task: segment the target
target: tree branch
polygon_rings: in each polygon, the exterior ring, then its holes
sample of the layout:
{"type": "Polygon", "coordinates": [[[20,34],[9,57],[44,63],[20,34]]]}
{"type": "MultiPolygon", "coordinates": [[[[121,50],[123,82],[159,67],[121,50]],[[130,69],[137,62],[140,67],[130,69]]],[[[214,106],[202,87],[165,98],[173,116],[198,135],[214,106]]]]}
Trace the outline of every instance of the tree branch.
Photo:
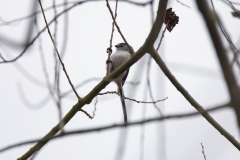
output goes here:
{"type": "Polygon", "coordinates": [[[73,117],[85,104],[89,104],[96,95],[104,88],[109,84],[111,80],[117,77],[135,63],[145,54],[147,49],[153,47],[153,45],[159,33],[161,28],[164,21],[166,8],[168,0],[161,0],[159,4],[158,9],[156,21],[155,21],[150,33],[149,33],[148,37],[145,42],[133,56],[126,62],[115,70],[110,74],[103,79],[98,85],[94,87],[92,91],[83,98],[78,100],[78,104],[77,102],[72,108],[56,126],[52,128],[52,130],[48,133],[36,144],[28,151],[17,160],[24,160],[28,158],[33,155],[36,151],[40,150],[43,146],[69,122],[73,117]]]}
{"type": "MultiPolygon", "coordinates": [[[[152,118],[142,121],[142,120],[128,123],[128,126],[134,126],[148,123],[153,122],[160,121],[164,121],[172,119],[187,118],[200,115],[200,113],[195,111],[195,112],[179,114],[168,115],[163,117],[158,117],[152,118]]],[[[51,138],[51,139],[55,139],[60,138],[64,136],[67,136],[75,134],[82,134],[86,133],[102,131],[106,131],[110,129],[114,129],[118,128],[123,127],[125,128],[124,124],[120,123],[122,124],[115,124],[102,127],[98,127],[90,129],[85,129],[68,132],[65,132],[59,135],[57,135],[51,138]]],[[[41,141],[40,139],[37,139],[33,140],[17,143],[0,149],[0,153],[4,152],[17,147],[34,143],[41,141]]],[[[230,103],[225,103],[227,104],[224,104],[207,109],[208,112],[218,111],[218,110],[226,108],[230,106],[230,103]]]]}
{"type": "Polygon", "coordinates": [[[109,10],[110,13],[113,21],[114,21],[114,23],[119,33],[124,41],[127,45],[129,49],[131,52],[132,55],[134,52],[133,50],[128,43],[121,31],[119,26],[118,25],[116,21],[116,18],[114,16],[110,6],[108,2],[108,0],[106,0],[106,5],[109,10]]]}
{"type": "MultiPolygon", "coordinates": [[[[143,101],[139,101],[131,98],[125,97],[123,98],[133,101],[137,103],[143,103],[148,104],[146,103],[151,104],[155,104],[161,101],[164,101],[169,98],[167,97],[165,98],[160,100],[149,102],[143,101]]],[[[108,91],[106,92],[97,94],[100,95],[111,94],[115,94],[119,95],[120,94],[115,91],[108,91]]]]}
{"type": "Polygon", "coordinates": [[[213,15],[213,13],[210,9],[206,0],[196,0],[199,9],[202,14],[204,19],[210,35],[214,46],[215,47],[215,51],[219,60],[224,77],[225,80],[227,85],[229,94],[231,98],[232,104],[233,108],[234,107],[237,118],[239,128],[240,126],[240,92],[239,87],[235,78],[235,76],[231,66],[222,41],[221,42],[221,37],[216,26],[216,20],[213,15]]]}
{"type": "Polygon", "coordinates": [[[53,44],[59,60],[62,66],[62,68],[67,78],[69,83],[72,88],[72,89],[79,100],[80,98],[80,97],[76,91],[71,81],[64,65],[64,64],[61,59],[60,55],[56,46],[53,38],[50,31],[45,15],[41,2],[41,0],[38,0],[41,8],[42,9],[42,13],[44,18],[45,24],[46,24],[49,35],[53,44]]]}
{"type": "Polygon", "coordinates": [[[157,52],[154,48],[153,48],[149,50],[149,52],[166,76],[172,83],[176,88],[186,99],[206,120],[215,128],[225,137],[239,150],[240,150],[240,143],[219,124],[215,121],[201,105],[191,96],[188,92],[177,80],[171,72],[167,67],[157,52]]]}

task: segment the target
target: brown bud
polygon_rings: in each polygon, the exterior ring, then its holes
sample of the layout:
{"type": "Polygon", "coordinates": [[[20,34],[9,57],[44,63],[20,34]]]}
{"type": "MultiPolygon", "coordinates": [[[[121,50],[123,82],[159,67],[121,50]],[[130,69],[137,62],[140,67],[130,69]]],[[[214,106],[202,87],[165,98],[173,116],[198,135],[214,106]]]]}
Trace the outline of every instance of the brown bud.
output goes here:
{"type": "Polygon", "coordinates": [[[179,17],[175,14],[176,13],[172,11],[172,8],[170,8],[166,10],[165,22],[163,22],[167,25],[167,29],[170,33],[176,25],[176,23],[177,25],[179,21],[179,17]]]}

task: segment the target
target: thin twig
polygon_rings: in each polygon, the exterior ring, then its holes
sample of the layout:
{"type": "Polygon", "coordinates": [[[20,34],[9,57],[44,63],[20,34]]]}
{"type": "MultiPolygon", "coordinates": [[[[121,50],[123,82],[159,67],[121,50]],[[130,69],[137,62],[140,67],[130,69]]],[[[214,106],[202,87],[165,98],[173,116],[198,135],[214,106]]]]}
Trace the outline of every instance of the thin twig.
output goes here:
{"type": "Polygon", "coordinates": [[[84,113],[91,119],[93,119],[93,117],[88,113],[84,110],[82,109],[78,110],[84,113]]]}
{"type": "Polygon", "coordinates": [[[162,33],[162,35],[160,39],[159,43],[156,50],[158,51],[160,47],[162,41],[167,28],[169,21],[168,21],[162,33]]]}
{"type": "MultiPolygon", "coordinates": [[[[98,81],[98,82],[102,80],[102,78],[98,77],[100,78],[96,77],[91,77],[93,78],[89,78],[78,84],[73,87],[76,89],[77,89],[87,84],[88,83],[92,82],[93,81],[98,81]]],[[[126,80],[125,85],[127,84],[130,85],[139,85],[140,82],[136,81],[138,82],[131,81],[127,81],[126,80]]],[[[69,90],[62,93],[61,97],[65,97],[72,93],[72,89],[69,89],[69,90]]]]}
{"type": "MultiPolygon", "coordinates": [[[[0,26],[7,25],[18,22],[24,20],[25,20],[37,15],[38,14],[42,12],[43,11],[39,10],[29,15],[21,17],[21,18],[14,19],[9,21],[5,21],[2,23],[0,23],[0,26]]],[[[58,4],[56,4],[56,7],[62,7],[63,5],[74,4],[74,5],[77,4],[83,4],[87,2],[92,2],[101,1],[99,0],[90,0],[92,1],[87,0],[83,1],[84,0],[78,0],[80,1],[75,1],[65,2],[58,4]]],[[[131,0],[118,0],[123,2],[123,1],[130,4],[138,6],[145,6],[149,4],[150,4],[151,1],[141,3],[139,2],[135,2],[131,0]]],[[[45,12],[50,10],[54,7],[52,6],[48,7],[44,9],[45,12]]],[[[116,1],[114,0],[109,0],[112,1],[116,1]]]]}
{"type": "Polygon", "coordinates": [[[202,149],[202,153],[204,157],[205,160],[206,160],[206,157],[204,151],[204,147],[202,143],[201,142],[202,149]]]}
{"type": "Polygon", "coordinates": [[[71,81],[68,75],[63,62],[62,61],[59,53],[57,48],[55,44],[49,28],[48,25],[45,15],[44,11],[43,10],[42,3],[41,5],[41,0],[38,0],[41,8],[42,10],[42,12],[46,26],[47,26],[48,32],[54,46],[56,52],[58,56],[60,62],[62,66],[62,68],[69,82],[69,83],[71,86],[74,92],[78,99],[80,99],[80,97],[76,91],[72,83],[71,82],[71,81]]]}
{"type": "Polygon", "coordinates": [[[0,57],[3,61],[4,63],[6,61],[4,57],[2,55],[0,51],[0,57]]]}
{"type": "Polygon", "coordinates": [[[187,5],[183,3],[178,0],[176,0],[177,2],[184,6],[189,8],[190,9],[191,9],[190,6],[187,5]]]}
{"type": "MultiPolygon", "coordinates": [[[[157,102],[163,101],[169,98],[167,96],[166,98],[159,100],[150,102],[140,101],[130,98],[126,97],[123,98],[133,101],[137,103],[141,103],[152,104],[159,103],[157,102]]],[[[108,92],[99,93],[98,95],[113,94],[117,94],[118,95],[120,94],[115,91],[106,91],[108,92]]]]}
{"type": "Polygon", "coordinates": [[[240,5],[240,3],[236,2],[228,1],[230,0],[224,0],[227,1],[231,4],[234,5],[232,4],[239,5],[240,5]]]}
{"type": "MultiPolygon", "coordinates": [[[[109,48],[112,48],[112,42],[114,30],[114,20],[112,23],[112,29],[111,33],[110,42],[109,48]]],[[[117,17],[117,12],[118,0],[116,0],[115,10],[115,14],[114,16],[115,22],[117,17]]]]}
{"type": "MultiPolygon", "coordinates": [[[[107,48],[108,57],[106,62],[107,66],[107,70],[106,74],[107,76],[110,72],[111,74],[112,66],[112,60],[111,62],[110,57],[112,53],[112,42],[114,30],[114,20],[112,23],[112,28],[110,40],[109,48],[107,48]]],[[[118,0],[116,0],[115,13],[114,18],[116,21],[117,13],[118,0]]]]}
{"type": "Polygon", "coordinates": [[[95,100],[93,113],[92,118],[96,117],[95,116],[97,103],[98,103],[98,96],[96,96],[95,100]]]}
{"type": "MultiPolygon", "coordinates": [[[[230,48],[234,54],[234,57],[231,63],[232,68],[234,64],[236,61],[239,68],[240,67],[240,63],[238,59],[239,53],[239,51],[235,49],[237,47],[234,47],[230,44],[233,44],[235,46],[232,42],[229,35],[226,31],[226,30],[221,22],[219,18],[217,19],[219,23],[220,24],[221,24],[222,29],[226,35],[226,36],[224,35],[227,40],[228,40],[229,38],[230,43],[229,41],[230,48]],[[228,39],[227,38],[228,36],[228,39]]],[[[235,8],[231,1],[227,0],[222,1],[227,4],[231,7],[234,12],[231,14],[235,13],[239,15],[240,17],[240,11],[235,8]]],[[[214,6],[212,2],[212,6],[214,9],[214,6]]],[[[215,13],[217,16],[216,10],[215,13]]]]}
{"type": "Polygon", "coordinates": [[[233,10],[235,12],[239,15],[240,15],[240,11],[234,7],[233,3],[231,1],[227,0],[226,0],[229,4],[230,6],[233,10]]]}
{"type": "Polygon", "coordinates": [[[240,5],[240,3],[238,2],[232,2],[231,0],[231,3],[236,5],[240,5]]]}
{"type": "Polygon", "coordinates": [[[114,17],[113,13],[109,4],[108,0],[106,0],[106,2],[107,8],[108,8],[113,20],[116,27],[122,38],[127,45],[128,47],[131,52],[132,55],[134,52],[133,50],[128,43],[122,33],[114,17]]]}
{"type": "MultiPolygon", "coordinates": [[[[152,122],[160,121],[164,121],[172,119],[187,118],[200,115],[200,113],[196,111],[195,111],[191,113],[176,114],[170,115],[169,115],[162,117],[158,117],[147,119],[143,121],[142,120],[128,123],[128,127],[133,126],[144,124],[152,122]]],[[[122,124],[117,124],[109,125],[102,127],[95,127],[90,129],[86,129],[78,130],[70,132],[65,132],[60,135],[57,135],[51,138],[52,139],[61,138],[59,137],[67,136],[75,134],[81,134],[100,131],[105,131],[111,129],[119,128],[121,127],[125,127],[124,124],[120,123],[122,124]]],[[[10,145],[7,146],[0,149],[0,153],[4,152],[11,149],[21,146],[30,144],[35,143],[41,141],[40,139],[36,139],[34,140],[30,140],[14,144],[10,145]]],[[[225,104],[207,109],[208,112],[219,111],[217,110],[223,109],[229,107],[229,103],[227,103],[225,104]]]]}

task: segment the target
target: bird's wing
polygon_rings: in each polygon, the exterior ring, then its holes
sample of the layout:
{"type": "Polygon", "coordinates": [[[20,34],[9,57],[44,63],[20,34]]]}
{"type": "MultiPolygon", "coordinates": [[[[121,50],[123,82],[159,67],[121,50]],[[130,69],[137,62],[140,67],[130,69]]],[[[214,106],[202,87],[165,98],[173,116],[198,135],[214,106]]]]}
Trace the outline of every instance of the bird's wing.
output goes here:
{"type": "Polygon", "coordinates": [[[130,69],[127,69],[125,74],[123,78],[122,79],[122,86],[123,86],[126,80],[130,69]]]}

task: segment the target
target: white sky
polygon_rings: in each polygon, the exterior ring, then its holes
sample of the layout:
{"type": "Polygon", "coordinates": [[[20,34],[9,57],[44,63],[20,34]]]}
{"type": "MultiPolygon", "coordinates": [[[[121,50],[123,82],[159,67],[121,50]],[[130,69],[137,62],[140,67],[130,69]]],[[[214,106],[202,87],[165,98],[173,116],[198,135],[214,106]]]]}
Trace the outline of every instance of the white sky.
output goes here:
{"type": "MultiPolygon", "coordinates": [[[[179,81],[198,102],[205,108],[225,103],[229,98],[227,90],[213,46],[201,15],[194,0],[182,0],[185,4],[189,5],[191,9],[183,6],[174,0],[170,0],[169,4],[180,18],[178,24],[171,33],[166,32],[159,52],[172,72],[179,81]]],[[[42,137],[52,129],[59,121],[55,104],[51,101],[42,107],[27,107],[21,98],[22,93],[18,91],[21,85],[24,94],[31,103],[36,104],[41,101],[44,97],[49,96],[46,88],[37,86],[26,79],[19,71],[19,67],[15,64],[0,64],[0,71],[0,98],[1,102],[0,113],[0,149],[9,145],[42,137]]],[[[239,160],[240,152],[201,116],[196,116],[191,118],[170,120],[163,122],[148,123],[145,127],[144,152],[144,160],[174,160],[178,159],[193,160],[203,160],[201,143],[203,143],[207,159],[224,160],[239,160]]],[[[64,61],[66,68],[73,83],[77,84],[89,78],[96,77],[100,78],[105,76],[106,49],[109,45],[112,20],[104,1],[99,2],[89,2],[74,8],[69,13],[69,30],[66,54],[64,61]]],[[[51,160],[55,159],[62,160],[68,159],[73,160],[81,159],[94,160],[98,159],[111,160],[115,158],[119,136],[121,128],[87,134],[70,136],[51,141],[44,146],[36,158],[37,159],[51,160]]],[[[119,1],[117,21],[128,42],[137,50],[143,43],[151,28],[150,6],[140,7],[119,1]]],[[[119,98],[115,95],[98,96],[96,116],[92,121],[82,113],[78,113],[65,127],[65,131],[90,128],[124,122],[119,98]]],[[[155,99],[161,99],[168,97],[166,101],[159,104],[165,115],[179,113],[191,112],[195,110],[165,77],[152,60],[152,65],[150,78],[155,99]]],[[[37,40],[21,59],[16,62],[40,81],[45,82],[38,46],[40,42],[37,40]]],[[[142,67],[136,64],[130,70],[128,81],[141,81],[139,86],[124,85],[125,95],[142,101],[146,92],[146,61],[142,67]],[[128,94],[137,86],[137,93],[133,96],[128,94]],[[135,71],[138,76],[134,79],[135,71]]],[[[28,0],[18,1],[0,1],[0,16],[3,20],[7,21],[31,14],[32,1],[28,0]]],[[[215,7],[234,43],[239,47],[240,24],[239,19],[233,18],[230,13],[231,9],[223,3],[215,0],[215,7]]],[[[135,126],[128,129],[128,135],[123,159],[140,159],[141,126],[135,126]]],[[[224,109],[211,114],[221,125],[239,141],[239,134],[234,111],[230,109],[224,109]]],[[[26,20],[9,26],[0,26],[0,35],[21,43],[26,37],[26,27],[30,21],[26,20]]],[[[41,36],[47,68],[52,82],[54,75],[53,47],[48,34],[44,32],[41,36]]],[[[142,111],[145,106],[147,118],[159,116],[152,104],[144,105],[132,102],[128,120],[133,121],[142,119],[142,111]]],[[[0,160],[16,159],[26,152],[34,144],[30,144],[9,150],[0,154],[0,160]]],[[[22,51],[7,46],[0,38],[0,52],[8,59],[16,56],[22,51]]],[[[64,116],[77,101],[73,94],[67,98],[63,99],[62,109],[64,116]]],[[[58,20],[57,44],[60,51],[64,39],[63,34],[63,15],[58,20]]],[[[86,95],[99,81],[94,81],[77,90],[80,96],[86,95]]],[[[61,70],[61,91],[68,91],[70,87],[65,76],[61,70]]],[[[113,44],[123,41],[115,29],[113,44]]],[[[116,84],[112,83],[102,91],[111,91],[116,90],[116,84]]],[[[41,29],[45,25],[41,14],[38,15],[38,23],[41,29]]],[[[90,105],[86,105],[84,109],[92,113],[94,106],[94,100],[90,105]]],[[[49,22],[53,16],[53,10],[45,13],[49,22]]],[[[52,6],[52,1],[43,1],[44,7],[52,6]]],[[[158,4],[156,0],[154,14],[158,4]]],[[[113,9],[115,3],[110,3],[113,9]]],[[[60,7],[58,13],[64,8],[60,7]]],[[[58,5],[63,1],[57,1],[58,5]]],[[[223,39],[227,48],[227,42],[223,39]]],[[[148,95],[147,100],[151,101],[148,95]]]]}

